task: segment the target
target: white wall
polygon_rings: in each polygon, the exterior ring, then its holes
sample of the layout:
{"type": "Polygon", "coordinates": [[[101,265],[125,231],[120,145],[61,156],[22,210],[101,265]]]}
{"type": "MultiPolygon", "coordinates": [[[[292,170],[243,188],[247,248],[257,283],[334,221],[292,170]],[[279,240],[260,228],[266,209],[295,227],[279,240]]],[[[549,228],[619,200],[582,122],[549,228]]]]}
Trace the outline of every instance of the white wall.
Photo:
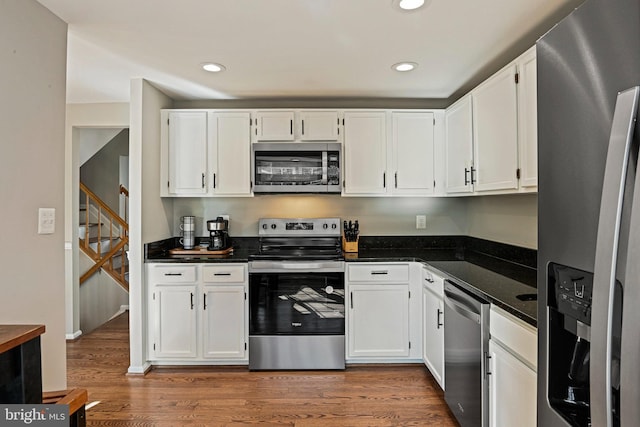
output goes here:
{"type": "Polygon", "coordinates": [[[474,237],[500,242],[533,249],[537,249],[537,194],[518,194],[514,195],[484,196],[468,198],[468,235],[474,237]]]}
{"type": "Polygon", "coordinates": [[[129,127],[129,105],[125,103],[106,103],[102,104],[70,104],[66,106],[65,145],[65,178],[64,183],[65,189],[65,204],[68,208],[64,217],[65,257],[65,273],[66,337],[69,339],[78,337],[81,333],[79,322],[79,255],[78,240],[79,194],[79,170],[80,164],[79,155],[83,129],[121,129],[129,127]]]}
{"type": "MultiPolygon", "coordinates": [[[[123,307],[128,307],[129,303],[129,297],[128,292],[121,287],[108,273],[99,270],[82,284],[79,297],[80,303],[80,326],[84,334],[88,333],[100,326],[109,320],[115,315],[121,312],[123,307]]],[[[79,255],[80,264],[79,265],[80,271],[86,272],[95,262],[87,255],[81,251],[79,255]]]]}
{"type": "Polygon", "coordinates": [[[0,283],[0,324],[45,324],[46,331],[42,338],[42,369],[44,390],[66,389],[64,245],[64,167],[66,59],[66,45],[67,25],[34,0],[3,0],[0,4],[0,92],[0,128],[3,132],[0,147],[0,213],[3,227],[0,249],[0,267],[3,277],[0,283]],[[55,234],[37,235],[37,216],[39,207],[56,208],[55,234]]]}
{"type": "Polygon", "coordinates": [[[174,222],[172,230],[174,236],[179,234],[178,224],[182,215],[196,215],[197,236],[207,236],[206,221],[222,214],[230,214],[230,236],[256,236],[258,231],[258,219],[268,217],[338,217],[344,219],[359,220],[362,235],[464,235],[467,230],[467,198],[414,198],[410,197],[388,198],[353,198],[336,195],[265,195],[251,198],[198,198],[178,199],[174,201],[174,222]],[[418,214],[427,216],[427,228],[418,230],[415,226],[418,214]]]}
{"type": "Polygon", "coordinates": [[[149,365],[146,360],[146,312],[144,300],[145,289],[143,244],[171,236],[171,224],[173,224],[173,200],[159,198],[160,172],[160,109],[172,107],[172,100],[144,79],[133,79],[131,83],[130,144],[129,174],[130,212],[130,249],[129,253],[130,271],[130,313],[129,317],[130,347],[130,366],[128,372],[132,374],[143,374],[149,365]]]}

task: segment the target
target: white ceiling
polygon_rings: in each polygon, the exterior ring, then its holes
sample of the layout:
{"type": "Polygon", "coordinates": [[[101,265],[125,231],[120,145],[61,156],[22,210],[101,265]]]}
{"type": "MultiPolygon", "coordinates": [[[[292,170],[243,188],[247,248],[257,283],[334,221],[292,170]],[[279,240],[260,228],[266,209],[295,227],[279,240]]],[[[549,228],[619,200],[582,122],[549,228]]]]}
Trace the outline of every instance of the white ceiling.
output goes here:
{"type": "Polygon", "coordinates": [[[447,99],[488,72],[516,56],[576,4],[579,0],[431,0],[426,8],[413,12],[404,12],[392,7],[392,0],[38,0],[69,25],[67,103],[107,102],[129,102],[130,78],[145,78],[177,100],[197,100],[318,97],[327,98],[414,98],[447,99]],[[393,71],[390,65],[402,61],[418,62],[419,68],[405,74],[393,71]],[[200,62],[217,62],[226,66],[226,72],[213,74],[202,71],[200,62]]]}

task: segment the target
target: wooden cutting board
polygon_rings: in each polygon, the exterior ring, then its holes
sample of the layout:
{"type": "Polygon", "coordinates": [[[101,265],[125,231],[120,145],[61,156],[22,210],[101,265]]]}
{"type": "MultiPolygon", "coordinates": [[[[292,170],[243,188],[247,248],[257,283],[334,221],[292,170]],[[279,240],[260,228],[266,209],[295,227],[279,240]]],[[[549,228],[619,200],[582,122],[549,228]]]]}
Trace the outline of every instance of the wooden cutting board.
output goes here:
{"type": "Polygon", "coordinates": [[[233,253],[233,246],[223,250],[210,250],[206,247],[197,247],[193,249],[186,249],[178,247],[179,248],[170,249],[169,252],[170,255],[191,255],[196,256],[201,255],[199,256],[206,255],[228,255],[233,253]]]}

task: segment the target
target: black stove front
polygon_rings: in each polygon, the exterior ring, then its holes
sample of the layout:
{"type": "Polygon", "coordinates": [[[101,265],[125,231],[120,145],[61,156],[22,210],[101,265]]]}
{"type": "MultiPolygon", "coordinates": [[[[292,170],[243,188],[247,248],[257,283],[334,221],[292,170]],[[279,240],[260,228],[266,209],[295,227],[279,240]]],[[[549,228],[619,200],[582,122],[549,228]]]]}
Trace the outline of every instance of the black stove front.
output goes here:
{"type": "Polygon", "coordinates": [[[260,221],[260,252],[249,258],[249,368],[253,370],[294,369],[345,369],[345,353],[344,259],[340,243],[340,219],[269,219],[260,221]]]}

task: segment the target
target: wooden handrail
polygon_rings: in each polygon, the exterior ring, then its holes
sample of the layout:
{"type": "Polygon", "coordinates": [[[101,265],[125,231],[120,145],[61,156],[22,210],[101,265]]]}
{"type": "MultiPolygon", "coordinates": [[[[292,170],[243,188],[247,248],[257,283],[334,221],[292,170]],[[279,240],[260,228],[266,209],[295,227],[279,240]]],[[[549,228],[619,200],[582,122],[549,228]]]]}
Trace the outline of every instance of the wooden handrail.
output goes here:
{"type": "MultiPolygon", "coordinates": [[[[119,282],[121,286],[128,290],[125,261],[125,248],[128,243],[128,224],[84,184],[80,182],[80,192],[86,199],[86,211],[84,220],[85,232],[81,239],[81,247],[96,263],[80,277],[80,284],[84,283],[91,276],[102,268],[119,282]],[[122,253],[122,266],[114,269],[113,257],[120,252],[122,253]],[[103,241],[112,243],[118,241],[107,253],[103,254],[102,249],[103,241]],[[98,235],[90,238],[90,230],[94,225],[98,235]],[[97,216],[98,224],[90,223],[90,216],[97,216]],[[96,245],[95,251],[91,244],[90,239],[95,239],[96,245]],[[91,215],[90,210],[95,208],[98,212],[91,215]]],[[[128,195],[126,188],[121,185],[119,190],[123,194],[128,195]]]]}
{"type": "Polygon", "coordinates": [[[114,255],[119,251],[128,243],[128,239],[126,238],[122,240],[108,252],[105,256],[100,259],[86,272],[80,277],[80,283],[84,282],[87,279],[97,271],[114,255]]]}
{"type": "Polygon", "coordinates": [[[128,224],[115,212],[108,206],[94,193],[89,189],[82,183],[80,183],[80,189],[88,195],[92,199],[93,199],[98,206],[105,211],[112,217],[128,232],[128,224]]]}

